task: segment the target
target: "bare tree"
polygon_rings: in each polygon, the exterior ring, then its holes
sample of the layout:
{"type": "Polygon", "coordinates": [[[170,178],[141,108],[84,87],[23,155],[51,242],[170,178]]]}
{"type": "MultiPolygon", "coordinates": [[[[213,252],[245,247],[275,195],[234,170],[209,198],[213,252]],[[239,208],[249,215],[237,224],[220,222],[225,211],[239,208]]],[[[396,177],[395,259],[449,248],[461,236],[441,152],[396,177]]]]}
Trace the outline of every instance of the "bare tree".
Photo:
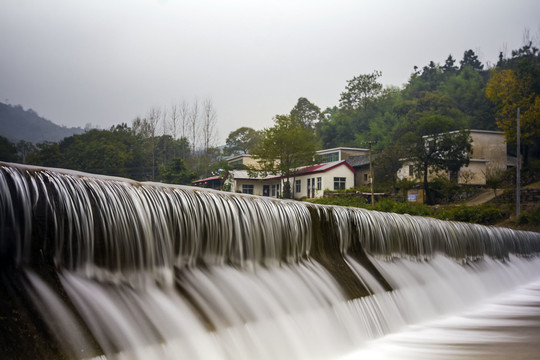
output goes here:
{"type": "Polygon", "coordinates": [[[161,110],[153,106],[150,110],[146,119],[145,118],[147,125],[149,134],[151,139],[152,161],[152,180],[155,181],[155,147],[157,127],[161,116],[161,110]]]}
{"type": "Polygon", "coordinates": [[[188,119],[189,119],[189,125],[188,125],[191,144],[192,152],[195,153],[198,143],[198,138],[199,134],[198,133],[200,125],[199,122],[200,115],[199,112],[200,112],[198,100],[195,100],[190,108],[188,119]]]}
{"type": "Polygon", "coordinates": [[[20,140],[16,145],[17,151],[21,158],[23,164],[27,163],[26,162],[27,157],[35,148],[35,146],[30,142],[24,140],[20,140]]]}
{"type": "Polygon", "coordinates": [[[164,108],[161,114],[162,132],[162,137],[161,141],[162,145],[162,164],[163,168],[166,166],[167,162],[167,150],[168,140],[167,136],[169,132],[170,127],[167,120],[168,116],[167,115],[167,110],[168,109],[164,108]]]}
{"type": "Polygon", "coordinates": [[[150,132],[147,119],[138,117],[132,122],[132,128],[133,132],[137,135],[139,135],[144,139],[146,139],[150,137],[150,132]]]}
{"type": "MultiPolygon", "coordinates": [[[[171,134],[174,141],[176,142],[177,138],[179,121],[179,117],[177,105],[173,104],[171,107],[170,114],[170,124],[171,134]]],[[[176,158],[176,144],[173,148],[173,158],[176,158]]]]}
{"type": "Polygon", "coordinates": [[[217,116],[211,99],[206,99],[203,106],[202,132],[204,153],[207,155],[210,148],[215,144],[216,138],[216,128],[217,116]]]}
{"type": "MultiPolygon", "coordinates": [[[[179,113],[181,132],[181,137],[184,139],[189,139],[188,135],[190,115],[190,108],[188,103],[185,100],[180,104],[179,113]]],[[[186,160],[185,156],[186,154],[185,141],[182,141],[182,155],[184,160],[186,160]]]]}

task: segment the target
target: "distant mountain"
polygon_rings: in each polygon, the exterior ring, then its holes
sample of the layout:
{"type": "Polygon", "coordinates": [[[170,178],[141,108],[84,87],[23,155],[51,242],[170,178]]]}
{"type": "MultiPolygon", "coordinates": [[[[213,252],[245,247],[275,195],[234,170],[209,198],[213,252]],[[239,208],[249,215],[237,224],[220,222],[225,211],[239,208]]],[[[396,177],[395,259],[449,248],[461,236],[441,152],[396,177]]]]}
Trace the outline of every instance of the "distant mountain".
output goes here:
{"type": "Polygon", "coordinates": [[[69,128],[55,124],[51,121],[41,117],[37,113],[31,109],[25,110],[19,105],[11,105],[0,103],[0,135],[15,143],[21,140],[29,141],[33,143],[40,143],[46,141],[52,141],[57,142],[71,135],[83,133],[83,129],[77,127],[69,128]]]}

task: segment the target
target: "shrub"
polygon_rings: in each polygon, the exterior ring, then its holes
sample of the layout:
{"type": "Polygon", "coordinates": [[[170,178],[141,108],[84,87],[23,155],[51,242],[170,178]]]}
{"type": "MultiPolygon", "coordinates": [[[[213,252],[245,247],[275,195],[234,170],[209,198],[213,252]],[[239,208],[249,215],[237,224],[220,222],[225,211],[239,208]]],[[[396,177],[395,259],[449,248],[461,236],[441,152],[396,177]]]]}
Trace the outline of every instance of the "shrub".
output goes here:
{"type": "Polygon", "coordinates": [[[521,212],[518,218],[518,224],[523,225],[527,224],[530,225],[540,225],[540,206],[538,206],[530,210],[521,212]]]}
{"type": "MultiPolygon", "coordinates": [[[[389,212],[419,216],[424,216],[435,217],[440,219],[489,225],[499,222],[507,217],[510,210],[493,205],[485,205],[467,206],[463,205],[456,207],[433,208],[419,203],[401,202],[389,199],[382,199],[376,202],[373,207],[368,203],[363,202],[358,197],[345,196],[341,197],[322,198],[309,201],[319,204],[365,208],[385,212],[389,212]]],[[[540,206],[535,211],[522,213],[522,221],[534,224],[540,224],[540,206]]]]}
{"type": "Polygon", "coordinates": [[[466,206],[463,205],[458,207],[442,209],[437,212],[437,217],[443,219],[481,224],[494,224],[504,219],[507,215],[503,209],[490,205],[466,206]]]}

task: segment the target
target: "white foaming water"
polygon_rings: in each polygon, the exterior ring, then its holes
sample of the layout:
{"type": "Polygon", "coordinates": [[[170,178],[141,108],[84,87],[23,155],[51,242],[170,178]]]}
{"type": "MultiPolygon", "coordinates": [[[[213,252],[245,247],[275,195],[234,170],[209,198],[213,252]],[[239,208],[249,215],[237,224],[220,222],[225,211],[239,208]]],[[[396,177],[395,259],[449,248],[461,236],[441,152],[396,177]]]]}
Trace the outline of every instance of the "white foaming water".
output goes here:
{"type": "MultiPolygon", "coordinates": [[[[105,352],[107,358],[132,359],[175,359],[179,358],[194,359],[324,359],[337,358],[366,346],[366,350],[351,354],[347,359],[361,359],[366,353],[372,356],[382,348],[381,357],[390,359],[395,356],[392,349],[413,334],[408,347],[410,358],[416,357],[415,348],[422,353],[421,346],[415,347],[415,341],[421,343],[423,338],[416,338],[414,332],[421,328],[428,341],[446,337],[435,330],[431,335],[429,325],[418,325],[434,319],[453,319],[452,314],[475,308],[493,296],[540,277],[540,260],[513,257],[506,264],[493,260],[482,260],[471,266],[463,266],[443,256],[435,256],[430,262],[420,262],[408,260],[375,261],[391,283],[400,285],[392,292],[379,292],[374,295],[347,301],[340,293],[338,285],[321,269],[314,269],[301,265],[247,272],[229,267],[211,268],[205,271],[194,270],[178,276],[177,280],[192,285],[183,287],[194,296],[217,329],[209,332],[187,303],[174,290],[155,286],[152,281],[136,289],[129,286],[112,287],[67,273],[63,275],[62,282],[105,352]],[[384,336],[380,343],[370,341],[384,336]],[[384,339],[390,339],[387,351],[384,339]]],[[[461,334],[454,329],[454,337],[461,335],[469,342],[482,342],[484,334],[470,331],[461,334]]],[[[444,354],[446,343],[442,342],[439,350],[444,354]]]]}
{"type": "Polygon", "coordinates": [[[366,343],[359,349],[340,358],[340,360],[356,360],[363,359],[386,360],[394,359],[399,360],[424,360],[478,359],[476,360],[536,359],[540,358],[540,278],[514,290],[486,300],[465,312],[427,322],[409,326],[396,333],[366,343]]]}

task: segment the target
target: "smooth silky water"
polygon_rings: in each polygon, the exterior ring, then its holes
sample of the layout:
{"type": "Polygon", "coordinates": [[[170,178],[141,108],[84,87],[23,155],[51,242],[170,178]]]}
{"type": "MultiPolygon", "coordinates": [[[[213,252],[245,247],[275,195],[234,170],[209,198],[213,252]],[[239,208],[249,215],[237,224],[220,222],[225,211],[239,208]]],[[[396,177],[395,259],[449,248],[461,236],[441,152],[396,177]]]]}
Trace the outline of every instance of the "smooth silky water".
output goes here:
{"type": "Polygon", "coordinates": [[[0,169],[0,252],[1,358],[136,359],[436,359],[469,359],[540,358],[540,261],[540,234],[350,208],[324,206],[187,187],[138,182],[53,169],[4,164],[0,169]]]}

